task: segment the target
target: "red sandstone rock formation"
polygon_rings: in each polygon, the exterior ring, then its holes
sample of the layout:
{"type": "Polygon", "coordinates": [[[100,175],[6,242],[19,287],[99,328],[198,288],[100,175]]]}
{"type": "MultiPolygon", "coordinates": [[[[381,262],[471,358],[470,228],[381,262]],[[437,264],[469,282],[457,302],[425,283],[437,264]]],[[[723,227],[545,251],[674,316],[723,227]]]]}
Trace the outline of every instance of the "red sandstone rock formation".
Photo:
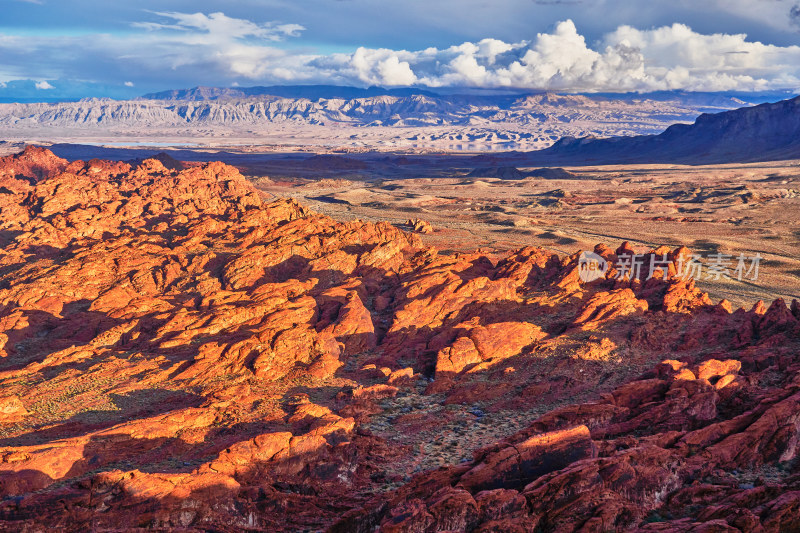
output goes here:
{"type": "MultiPolygon", "coordinates": [[[[0,160],[0,527],[11,531],[163,529],[193,531],[568,531],[793,531],[800,522],[800,477],[797,454],[800,437],[800,305],[781,302],[733,313],[727,305],[716,306],[691,283],[656,276],[645,284],[608,278],[584,285],[577,276],[578,257],[561,257],[533,247],[490,258],[482,254],[441,255],[388,224],[340,223],[287,200],[264,200],[234,168],[218,163],[190,167],[165,158],[129,163],[64,161],[41,149],[0,160]]],[[[652,251],[677,263],[688,250],[652,251]]],[[[612,248],[598,246],[596,252],[612,260],[612,248]]]]}
{"type": "Polygon", "coordinates": [[[417,218],[413,219],[409,219],[406,224],[413,232],[425,234],[432,233],[433,229],[430,223],[424,220],[417,218]]]}

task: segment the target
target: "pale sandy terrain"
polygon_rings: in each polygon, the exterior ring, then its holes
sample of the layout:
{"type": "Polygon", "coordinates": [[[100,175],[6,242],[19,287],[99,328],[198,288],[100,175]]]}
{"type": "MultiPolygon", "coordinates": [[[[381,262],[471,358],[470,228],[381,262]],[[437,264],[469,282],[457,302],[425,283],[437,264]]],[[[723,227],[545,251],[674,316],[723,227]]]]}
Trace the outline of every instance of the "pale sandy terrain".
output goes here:
{"type": "MultiPolygon", "coordinates": [[[[234,146],[242,149],[251,148],[261,150],[299,150],[359,152],[400,150],[421,152],[440,151],[481,151],[536,150],[549,147],[562,136],[584,137],[590,135],[602,137],[659,133],[671,124],[671,120],[654,120],[643,123],[599,123],[589,118],[574,122],[518,125],[499,123],[489,123],[472,126],[426,126],[422,127],[333,125],[319,126],[304,124],[272,124],[244,129],[214,126],[202,127],[158,128],[140,127],[106,129],[102,128],[83,129],[54,126],[22,126],[5,127],[4,138],[11,141],[38,144],[50,142],[92,144],[107,146],[163,145],[176,146],[192,146],[212,148],[234,146]]],[[[695,117],[687,114],[677,118],[689,122],[695,117]]]]}
{"type": "Polygon", "coordinates": [[[752,104],[735,98],[692,99],[680,94],[664,101],[645,97],[631,99],[549,94],[527,96],[486,98],[472,97],[382,96],[349,99],[325,98],[321,99],[262,97],[208,101],[174,100],[140,100],[120,101],[97,99],[65,103],[0,104],[0,128],[4,140],[34,143],[162,143],[208,147],[227,146],[255,146],[261,149],[288,150],[300,148],[322,152],[330,150],[362,151],[405,150],[534,150],[546,148],[562,137],[639,135],[659,133],[671,124],[693,122],[700,113],[724,111],[752,104]]]}
{"type": "Polygon", "coordinates": [[[576,179],[550,179],[528,178],[519,181],[460,177],[358,181],[340,180],[276,182],[261,179],[256,181],[260,189],[277,196],[292,196],[315,209],[341,219],[387,220],[400,225],[412,217],[430,221],[435,231],[422,239],[444,251],[464,251],[480,247],[497,250],[533,245],[568,253],[591,249],[599,241],[615,247],[626,240],[643,249],[660,245],[677,246],[683,244],[704,257],[703,263],[712,264],[711,254],[720,253],[734,256],[732,270],[740,253],[763,256],[757,280],[707,280],[705,270],[698,284],[716,300],[726,298],[735,305],[751,305],[757,299],[800,298],[800,162],[695,167],[650,165],[570,168],[576,179]]]}

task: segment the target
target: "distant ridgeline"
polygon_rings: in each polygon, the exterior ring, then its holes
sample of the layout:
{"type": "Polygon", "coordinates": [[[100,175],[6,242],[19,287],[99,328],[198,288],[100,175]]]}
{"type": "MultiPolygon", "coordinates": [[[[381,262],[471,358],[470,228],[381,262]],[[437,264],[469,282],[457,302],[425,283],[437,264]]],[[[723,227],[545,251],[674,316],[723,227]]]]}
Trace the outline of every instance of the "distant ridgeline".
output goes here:
{"type": "Polygon", "coordinates": [[[704,114],[698,117],[694,124],[674,124],[658,135],[649,135],[632,137],[561,139],[550,148],[530,153],[530,162],[539,164],[559,162],[602,164],[641,163],[688,163],[705,164],[800,159],[800,96],[787,100],[713,114],[704,114]]]}
{"type": "Polygon", "coordinates": [[[144,131],[149,138],[225,137],[248,138],[281,144],[287,129],[274,129],[274,123],[290,129],[315,127],[314,134],[296,142],[353,146],[363,149],[383,147],[432,147],[450,150],[513,150],[529,152],[529,158],[513,165],[566,166],[577,164],[659,162],[715,163],[720,162],[788,159],[797,157],[798,112],[796,99],[763,104],[786,96],[782,93],[709,93],[665,92],[642,94],[564,94],[448,88],[364,88],[316,85],[236,88],[201,87],[152,93],[132,100],[90,99],[52,103],[0,103],[0,124],[5,140],[16,141],[34,138],[73,143],[74,137],[99,136],[108,142],[144,131]],[[363,129],[349,133],[318,128],[331,126],[358,128],[390,127],[393,131],[363,129]]]}

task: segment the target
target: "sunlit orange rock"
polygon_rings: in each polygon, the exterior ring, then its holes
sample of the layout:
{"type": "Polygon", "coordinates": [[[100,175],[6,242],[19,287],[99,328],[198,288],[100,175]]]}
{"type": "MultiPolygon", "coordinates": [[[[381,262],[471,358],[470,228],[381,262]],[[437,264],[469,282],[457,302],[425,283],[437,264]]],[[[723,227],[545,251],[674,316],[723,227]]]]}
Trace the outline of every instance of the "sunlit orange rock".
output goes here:
{"type": "Polygon", "coordinates": [[[613,274],[589,284],[580,281],[576,255],[563,256],[532,246],[509,252],[441,253],[388,223],[339,222],[289,200],[265,198],[234,168],[220,163],[188,164],[164,156],[127,162],[66,161],[43,149],[28,148],[23,154],[0,159],[0,481],[0,529],[9,531],[159,529],[163,530],[278,531],[790,531],[800,520],[798,469],[800,395],[800,304],[777,301],[734,312],[676,274],[689,249],[634,250],[629,244],[593,248],[611,263],[634,252],[668,260],[667,273],[644,281],[617,280],[613,274]]]}
{"type": "Polygon", "coordinates": [[[19,421],[28,413],[20,399],[16,396],[0,396],[0,423],[11,423],[19,421]]]}

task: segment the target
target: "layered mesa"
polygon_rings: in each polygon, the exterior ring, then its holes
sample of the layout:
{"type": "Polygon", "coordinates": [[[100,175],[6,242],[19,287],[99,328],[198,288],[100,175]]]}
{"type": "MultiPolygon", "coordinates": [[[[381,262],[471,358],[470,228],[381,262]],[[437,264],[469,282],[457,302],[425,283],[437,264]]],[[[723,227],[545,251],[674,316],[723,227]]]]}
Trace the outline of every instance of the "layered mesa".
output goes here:
{"type": "MultiPolygon", "coordinates": [[[[532,247],[501,254],[440,255],[417,236],[384,223],[342,222],[310,211],[291,200],[264,198],[232,167],[219,163],[190,165],[164,158],[129,163],[63,160],[42,149],[32,148],[0,161],[0,527],[11,531],[174,529],[185,531],[568,531],[792,531],[800,521],[800,481],[797,452],[800,429],[800,304],[777,301],[734,312],[725,301],[715,305],[689,281],[657,271],[644,282],[618,280],[613,268],[597,281],[581,283],[577,256],[563,257],[532,247]]],[[[613,264],[634,249],[599,245],[594,250],[613,264]]],[[[677,264],[689,250],[652,250],[677,264]]]]}

